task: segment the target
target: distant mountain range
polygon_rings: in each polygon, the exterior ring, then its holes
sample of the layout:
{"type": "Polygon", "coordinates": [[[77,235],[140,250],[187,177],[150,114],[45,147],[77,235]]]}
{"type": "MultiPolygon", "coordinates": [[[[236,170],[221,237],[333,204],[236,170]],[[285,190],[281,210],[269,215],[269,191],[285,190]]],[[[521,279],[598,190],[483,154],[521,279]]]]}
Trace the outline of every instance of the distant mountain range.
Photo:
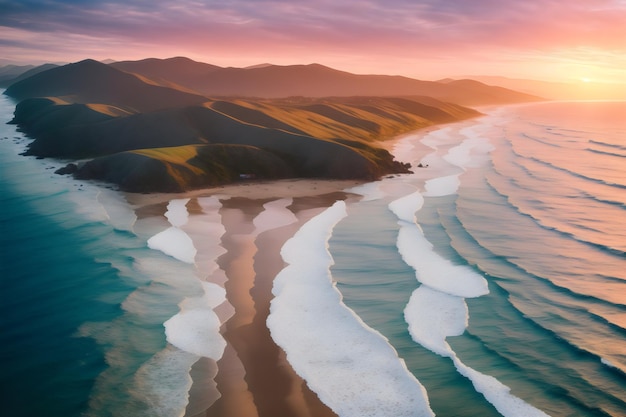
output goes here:
{"type": "Polygon", "coordinates": [[[468,80],[437,83],[387,76],[350,74],[319,65],[276,66],[268,64],[245,69],[220,67],[183,58],[106,63],[90,60],[61,66],[28,68],[16,77],[4,93],[18,101],[13,119],[24,132],[34,138],[27,153],[35,155],[88,161],[70,165],[62,172],[72,172],[76,177],[108,181],[129,192],[179,191],[237,181],[242,175],[259,179],[299,177],[374,179],[386,174],[407,172],[410,167],[394,160],[392,155],[380,146],[381,141],[418,128],[475,117],[480,113],[459,104],[497,104],[537,100],[537,97],[468,80]]]}
{"type": "Polygon", "coordinates": [[[160,85],[177,86],[187,91],[192,91],[209,96],[279,98],[293,96],[316,97],[347,96],[426,96],[463,105],[503,104],[538,100],[538,97],[499,87],[490,86],[473,80],[457,80],[446,83],[418,80],[400,76],[376,75],[359,75],[337,70],[318,64],[282,66],[267,64],[245,68],[225,68],[193,61],[187,58],[178,57],[169,59],[152,59],[117,62],[110,64],[115,68],[142,76],[160,85]]]}
{"type": "MultiPolygon", "coordinates": [[[[423,81],[400,76],[376,75],[360,75],[337,70],[317,64],[283,66],[268,64],[262,64],[244,68],[223,67],[194,61],[183,57],[159,59],[152,58],[136,61],[107,61],[111,67],[139,76],[148,83],[211,97],[236,97],[281,98],[292,96],[317,97],[346,96],[426,96],[459,104],[471,106],[512,103],[539,100],[540,96],[523,93],[500,87],[487,85],[473,80],[448,80],[444,82],[423,81]]],[[[52,68],[53,63],[37,67],[28,66],[20,67],[12,66],[0,67],[0,85],[5,87],[31,75],[52,68]]]]}
{"type": "Polygon", "coordinates": [[[11,84],[36,74],[58,66],[55,64],[45,64],[40,66],[28,65],[21,66],[13,65],[9,65],[0,67],[0,87],[6,87],[11,84]]]}

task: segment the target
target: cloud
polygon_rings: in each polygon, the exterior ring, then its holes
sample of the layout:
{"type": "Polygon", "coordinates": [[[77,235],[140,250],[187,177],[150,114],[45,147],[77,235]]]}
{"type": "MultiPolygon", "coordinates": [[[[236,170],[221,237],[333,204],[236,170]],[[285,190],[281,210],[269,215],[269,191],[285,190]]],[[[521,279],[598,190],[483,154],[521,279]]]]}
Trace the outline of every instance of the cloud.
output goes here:
{"type": "Polygon", "coordinates": [[[132,49],[157,57],[165,54],[213,57],[219,56],[234,59],[253,58],[298,61],[309,55],[309,61],[319,61],[323,58],[368,61],[403,58],[407,56],[449,62],[456,57],[480,60],[496,56],[501,60],[512,54],[521,57],[539,53],[550,53],[583,48],[626,53],[626,3],[620,0],[471,0],[354,0],[339,2],[335,0],[134,0],[0,0],[0,26],[10,41],[10,53],[54,53],[80,53],[82,40],[85,54],[97,52],[107,57],[132,55],[132,49]]]}
{"type": "Polygon", "coordinates": [[[159,41],[172,34],[181,32],[197,36],[228,36],[236,32],[268,39],[289,37],[293,39],[354,42],[378,37],[404,42],[423,40],[447,46],[455,42],[461,44],[480,41],[504,45],[508,43],[538,45],[551,39],[558,43],[603,42],[611,40],[613,35],[624,34],[623,24],[626,14],[624,3],[610,0],[571,0],[567,2],[552,0],[509,1],[487,0],[421,0],[354,0],[350,2],[285,0],[246,0],[131,1],[111,0],[105,1],[11,0],[1,2],[0,25],[39,32],[61,32],[91,35],[114,34],[121,37],[156,37],[159,41]]]}

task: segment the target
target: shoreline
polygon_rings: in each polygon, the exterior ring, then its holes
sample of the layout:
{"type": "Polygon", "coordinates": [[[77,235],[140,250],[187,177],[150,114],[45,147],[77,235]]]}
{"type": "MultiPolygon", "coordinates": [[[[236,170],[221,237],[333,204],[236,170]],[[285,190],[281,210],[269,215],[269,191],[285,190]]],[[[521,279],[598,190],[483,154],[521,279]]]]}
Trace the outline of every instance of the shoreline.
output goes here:
{"type": "Polygon", "coordinates": [[[224,199],[220,212],[226,232],[222,237],[222,245],[228,251],[217,260],[229,280],[225,284],[227,300],[234,308],[235,312],[222,326],[221,332],[228,343],[224,354],[218,362],[218,370],[215,380],[222,396],[202,415],[214,417],[239,415],[252,417],[278,415],[336,417],[335,413],[323,404],[302,378],[297,375],[286,359],[285,353],[274,342],[266,325],[271,300],[274,277],[285,265],[280,254],[281,247],[306,221],[334,203],[339,195],[330,194],[311,200],[306,197],[294,198],[288,208],[298,219],[293,223],[258,233],[252,221],[263,209],[264,200],[241,198],[224,199]]]}
{"type": "MultiPolygon", "coordinates": [[[[189,199],[186,205],[189,215],[202,215],[202,210],[197,202],[198,198],[212,196],[219,199],[222,205],[219,210],[225,231],[221,238],[221,245],[227,251],[216,260],[225,275],[226,302],[235,312],[222,323],[220,332],[227,342],[223,355],[217,362],[200,359],[191,375],[193,382],[190,391],[186,416],[227,417],[238,415],[255,417],[275,415],[337,417],[336,413],[323,403],[294,370],[287,360],[285,352],[275,343],[266,324],[270,306],[274,278],[286,265],[281,256],[281,248],[303,224],[339,200],[358,200],[363,197],[348,190],[372,182],[359,180],[306,179],[253,181],[188,191],[183,193],[152,193],[146,194],[119,192],[134,211],[138,219],[164,216],[170,200],[189,199]],[[292,199],[287,207],[298,220],[288,225],[258,232],[252,220],[263,211],[265,203],[281,199],[292,199]],[[202,412],[202,405],[211,394],[205,387],[207,378],[211,378],[221,396],[202,412]]],[[[416,130],[383,143],[390,152],[399,143],[409,137],[421,137],[442,127],[438,125],[416,130]]]]}
{"type": "Polygon", "coordinates": [[[134,209],[139,209],[154,205],[166,204],[169,200],[188,198],[192,199],[207,196],[214,196],[225,199],[238,197],[253,200],[261,200],[285,198],[299,198],[320,196],[331,193],[340,192],[353,187],[367,183],[367,181],[353,180],[310,179],[292,179],[243,182],[211,188],[205,188],[179,193],[132,193],[119,191],[134,209]]]}
{"type": "MultiPolygon", "coordinates": [[[[296,373],[288,361],[285,353],[274,341],[266,324],[269,314],[274,278],[286,265],[281,255],[281,248],[306,222],[339,200],[358,200],[361,196],[344,190],[363,183],[351,181],[297,179],[248,184],[239,184],[211,189],[204,189],[182,194],[123,194],[139,219],[148,221],[165,216],[170,200],[188,199],[185,205],[190,217],[205,215],[198,199],[209,196],[219,199],[221,206],[217,208],[225,231],[220,240],[224,253],[215,260],[225,281],[219,284],[226,290],[226,301],[213,309],[222,319],[220,333],[227,343],[223,355],[216,361],[201,357],[189,373],[192,380],[185,417],[229,417],[236,415],[251,417],[286,415],[297,417],[337,417],[308,386],[305,380],[296,373]],[[263,205],[282,199],[287,200],[285,208],[294,215],[293,223],[272,227],[273,220],[255,221],[260,214],[271,210],[263,205]]],[[[197,231],[192,235],[195,247],[202,247],[202,233],[197,231]]],[[[213,276],[203,276],[201,272],[197,278],[213,282],[213,276]]],[[[282,213],[275,213],[272,217],[284,217],[282,213]]],[[[191,218],[183,229],[192,223],[191,218]]]]}
{"type": "MultiPolygon", "coordinates": [[[[351,188],[370,183],[379,180],[358,180],[354,179],[348,180],[317,178],[289,178],[291,179],[268,180],[243,180],[239,182],[213,187],[200,188],[179,193],[165,193],[161,192],[139,193],[117,190],[134,209],[145,209],[149,206],[164,204],[174,199],[193,198],[208,196],[214,196],[228,198],[238,197],[256,200],[283,198],[292,198],[313,197],[338,192],[342,193],[351,188]]],[[[384,140],[377,142],[381,147],[397,157],[392,151],[401,142],[412,136],[423,137],[434,131],[485,116],[482,114],[473,118],[454,122],[431,125],[384,140]]],[[[389,177],[406,174],[390,174],[382,177],[389,177]]],[[[423,145],[425,153],[430,149],[423,145]]],[[[422,168],[410,167],[414,171],[422,168]]]]}

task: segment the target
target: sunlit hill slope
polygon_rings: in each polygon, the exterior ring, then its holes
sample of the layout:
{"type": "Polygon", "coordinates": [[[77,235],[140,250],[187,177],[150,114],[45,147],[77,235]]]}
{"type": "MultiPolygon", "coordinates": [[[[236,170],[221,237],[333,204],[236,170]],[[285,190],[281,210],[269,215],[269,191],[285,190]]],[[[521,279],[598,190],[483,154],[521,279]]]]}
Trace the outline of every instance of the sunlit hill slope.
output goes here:
{"type": "MultiPolygon", "coordinates": [[[[255,94],[239,94],[234,98],[208,94],[197,85],[215,83],[212,75],[225,69],[180,58],[169,60],[148,60],[110,65],[88,60],[46,70],[12,83],[4,93],[18,100],[13,122],[34,139],[27,152],[32,155],[80,160],[64,169],[79,178],[104,180],[116,184],[123,190],[142,192],[162,191],[173,192],[237,181],[241,177],[263,179],[298,177],[373,179],[387,174],[406,172],[409,167],[394,160],[392,155],[380,146],[380,142],[399,134],[434,124],[456,121],[479,115],[475,110],[430,97],[403,95],[340,95],[341,89],[331,97],[297,97],[255,94]],[[143,74],[121,71],[123,66],[141,67],[143,74]]],[[[301,84],[318,85],[321,91],[334,91],[332,85],[324,86],[325,78],[306,78],[299,67],[287,79],[300,79],[301,84]]],[[[471,88],[476,101],[495,101],[494,91],[503,92],[478,83],[471,88]]],[[[283,88],[278,80],[263,77],[267,91],[277,91],[283,88]]],[[[336,71],[323,67],[322,72],[336,71]]]]}

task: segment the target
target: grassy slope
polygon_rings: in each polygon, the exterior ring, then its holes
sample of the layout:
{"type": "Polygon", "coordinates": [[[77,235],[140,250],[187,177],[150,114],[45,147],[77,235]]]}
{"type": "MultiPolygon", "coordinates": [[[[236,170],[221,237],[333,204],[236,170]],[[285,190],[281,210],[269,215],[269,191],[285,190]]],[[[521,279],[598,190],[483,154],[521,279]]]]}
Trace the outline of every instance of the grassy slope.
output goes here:
{"type": "Polygon", "coordinates": [[[29,154],[76,159],[95,158],[81,167],[76,175],[81,178],[92,178],[112,182],[129,191],[177,191],[235,181],[242,174],[252,174],[257,178],[311,177],[372,179],[388,173],[405,172],[408,168],[394,161],[392,155],[378,146],[377,142],[402,133],[437,123],[450,122],[478,115],[474,110],[426,97],[401,98],[387,97],[357,97],[215,100],[144,82],[139,78],[89,60],[36,75],[12,86],[9,93],[24,100],[16,107],[14,123],[36,140],[30,145],[29,154]],[[97,75],[105,87],[95,85],[90,77],[97,75]],[[60,97],[41,98],[48,93],[54,93],[60,97]]]}

